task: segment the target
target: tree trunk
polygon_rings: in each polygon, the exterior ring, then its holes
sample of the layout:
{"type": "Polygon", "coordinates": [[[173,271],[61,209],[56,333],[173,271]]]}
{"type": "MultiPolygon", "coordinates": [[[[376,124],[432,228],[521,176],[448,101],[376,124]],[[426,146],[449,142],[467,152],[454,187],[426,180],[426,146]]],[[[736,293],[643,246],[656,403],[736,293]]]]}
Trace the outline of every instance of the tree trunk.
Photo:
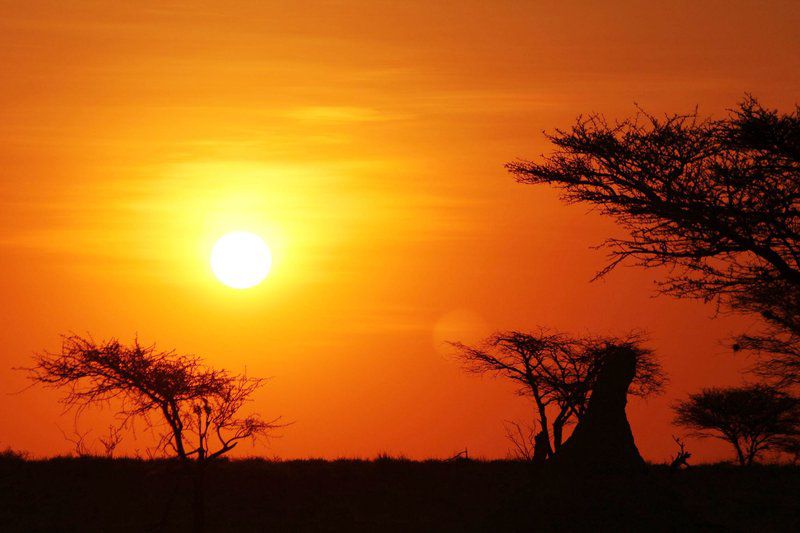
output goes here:
{"type": "Polygon", "coordinates": [[[182,428],[179,413],[176,406],[175,411],[175,415],[171,410],[169,405],[161,405],[161,409],[164,416],[165,420],[169,426],[172,433],[175,447],[175,451],[179,458],[185,461],[188,457],[186,453],[183,441],[182,428]]]}
{"type": "Polygon", "coordinates": [[[747,461],[742,450],[738,440],[733,440],[732,442],[735,448],[740,466],[747,466],[747,461]]]}
{"type": "Polygon", "coordinates": [[[563,429],[567,419],[567,418],[562,411],[556,419],[553,424],[553,445],[554,453],[560,449],[562,443],[563,437],[563,429]]]}
{"type": "Polygon", "coordinates": [[[553,444],[554,452],[557,452],[561,446],[563,435],[563,423],[556,421],[553,425],[553,444]]]}
{"type": "Polygon", "coordinates": [[[545,431],[541,431],[534,437],[534,451],[532,461],[535,464],[542,464],[546,461],[550,451],[549,439],[545,431]]]}
{"type": "Polygon", "coordinates": [[[757,452],[757,450],[750,447],[748,450],[746,458],[746,466],[750,467],[753,463],[757,452]]]}

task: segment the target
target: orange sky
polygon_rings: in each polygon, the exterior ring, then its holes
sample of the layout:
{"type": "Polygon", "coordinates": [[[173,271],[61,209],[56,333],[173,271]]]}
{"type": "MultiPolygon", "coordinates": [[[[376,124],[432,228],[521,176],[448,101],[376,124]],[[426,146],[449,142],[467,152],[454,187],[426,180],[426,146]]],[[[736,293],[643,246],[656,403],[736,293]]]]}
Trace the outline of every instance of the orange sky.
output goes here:
{"type": "MultiPolygon", "coordinates": [[[[649,2],[485,2],[227,2],[0,2],[0,294],[0,386],[10,394],[26,386],[23,375],[10,369],[27,363],[33,351],[57,348],[63,331],[141,339],[205,356],[213,365],[273,378],[253,405],[264,414],[296,422],[278,439],[243,452],[285,457],[372,456],[382,451],[415,457],[448,456],[467,446],[471,455],[505,456],[502,420],[529,418],[529,405],[502,382],[465,375],[442,344],[443,339],[473,340],[493,330],[545,325],[578,333],[621,333],[634,327],[648,330],[672,380],[664,398],[633,402],[628,411],[641,452],[650,460],[663,461],[674,449],[668,404],[698,387],[740,382],[742,364],[720,342],[727,334],[757,324],[752,319],[712,319],[712,307],[651,296],[656,273],[622,268],[600,283],[587,282],[604,263],[603,253],[589,248],[614,231],[614,225],[580,207],[564,207],[550,189],[516,185],[501,164],[549,151],[541,130],[568,126],[580,112],[600,111],[613,118],[632,114],[636,102],[654,113],[693,110],[718,115],[750,91],[770,106],[786,109],[797,101],[800,79],[800,6],[793,2],[672,2],[656,8],[649,2]],[[260,233],[275,252],[272,274],[256,289],[237,291],[221,286],[210,273],[208,257],[213,240],[231,229],[260,233]]],[[[70,429],[71,417],[60,417],[55,393],[36,389],[6,396],[0,407],[0,443],[42,455],[70,451],[58,428],[70,429]]],[[[689,441],[696,458],[711,460],[728,453],[722,446],[689,441]]],[[[128,450],[144,446],[129,439],[128,450]]]]}

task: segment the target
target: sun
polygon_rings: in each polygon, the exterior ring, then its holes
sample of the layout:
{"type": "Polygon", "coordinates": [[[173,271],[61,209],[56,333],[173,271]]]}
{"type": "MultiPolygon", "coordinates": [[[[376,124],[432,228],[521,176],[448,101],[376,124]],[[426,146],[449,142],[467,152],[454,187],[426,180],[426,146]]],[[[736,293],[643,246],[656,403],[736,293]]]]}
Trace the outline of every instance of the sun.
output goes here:
{"type": "Polygon", "coordinates": [[[259,236],[253,233],[241,231],[227,233],[217,241],[212,249],[210,262],[212,271],[219,281],[231,288],[240,289],[246,289],[257,285],[262,282],[269,272],[272,261],[272,256],[269,248],[259,236]]]}

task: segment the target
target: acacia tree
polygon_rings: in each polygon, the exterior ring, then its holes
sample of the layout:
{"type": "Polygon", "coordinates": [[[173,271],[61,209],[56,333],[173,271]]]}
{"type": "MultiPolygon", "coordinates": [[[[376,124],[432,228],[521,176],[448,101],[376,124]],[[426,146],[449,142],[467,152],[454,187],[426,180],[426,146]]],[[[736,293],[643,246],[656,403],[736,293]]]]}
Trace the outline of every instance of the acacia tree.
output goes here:
{"type": "Polygon", "coordinates": [[[675,416],[674,423],[689,428],[694,436],[719,438],[728,442],[734,447],[740,466],[750,466],[764,450],[779,449],[785,451],[788,443],[795,442],[800,433],[800,400],[773,387],[764,384],[731,388],[709,388],[690,395],[687,400],[679,402],[674,406],[675,416]]]}
{"type": "Polygon", "coordinates": [[[627,350],[635,355],[637,362],[636,374],[630,393],[637,396],[647,396],[661,391],[666,380],[665,374],[652,351],[642,346],[643,339],[634,333],[625,338],[597,337],[572,338],[563,334],[541,330],[536,333],[512,331],[495,333],[480,346],[474,347],[457,342],[452,342],[467,371],[480,374],[491,374],[512,380],[519,386],[516,393],[533,398],[539,430],[533,456],[542,459],[551,456],[562,444],[564,428],[568,423],[581,420],[586,411],[591,392],[605,356],[612,350],[627,350]]]}
{"type": "Polygon", "coordinates": [[[567,203],[587,203],[613,218],[628,232],[628,237],[608,239],[604,244],[610,250],[610,262],[597,276],[602,276],[627,259],[642,267],[671,267],[659,288],[664,294],[710,301],[739,312],[760,314],[767,328],[760,334],[739,336],[733,349],[749,349],[764,356],[757,371],[786,385],[800,383],[800,108],[786,115],[763,107],[749,96],[723,120],[701,120],[696,114],[655,117],[642,112],[632,119],[611,123],[598,114],[579,118],[570,130],[557,130],[547,137],[557,149],[539,162],[521,161],[506,164],[508,169],[523,184],[548,184],[560,189],[567,203]]]}
{"type": "Polygon", "coordinates": [[[30,379],[36,383],[67,390],[62,402],[68,407],[82,410],[88,407],[116,401],[124,423],[138,417],[150,422],[154,416],[162,420],[164,425],[152,424],[156,427],[166,427],[158,443],[158,449],[172,451],[181,460],[194,459],[201,461],[217,458],[229,452],[242,440],[262,437],[277,426],[277,420],[265,421],[256,414],[240,416],[239,411],[263,383],[262,379],[237,375],[205,366],[199,357],[157,350],[155,346],[144,346],[136,339],[128,347],[115,339],[101,342],[75,335],[63,337],[61,351],[54,353],[45,352],[34,356],[34,365],[28,369],[30,379]]]}

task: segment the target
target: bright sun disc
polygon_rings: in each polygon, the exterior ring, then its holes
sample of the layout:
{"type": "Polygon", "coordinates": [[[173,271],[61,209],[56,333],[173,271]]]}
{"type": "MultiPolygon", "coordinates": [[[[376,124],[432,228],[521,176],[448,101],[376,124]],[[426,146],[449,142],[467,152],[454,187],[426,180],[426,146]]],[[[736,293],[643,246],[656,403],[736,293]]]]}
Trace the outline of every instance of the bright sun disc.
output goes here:
{"type": "Polygon", "coordinates": [[[215,244],[211,253],[211,268],[216,277],[224,284],[232,288],[243,289],[252,287],[260,283],[267,275],[270,269],[272,261],[271,252],[265,243],[258,235],[247,232],[232,232],[221,237],[215,244]]]}

